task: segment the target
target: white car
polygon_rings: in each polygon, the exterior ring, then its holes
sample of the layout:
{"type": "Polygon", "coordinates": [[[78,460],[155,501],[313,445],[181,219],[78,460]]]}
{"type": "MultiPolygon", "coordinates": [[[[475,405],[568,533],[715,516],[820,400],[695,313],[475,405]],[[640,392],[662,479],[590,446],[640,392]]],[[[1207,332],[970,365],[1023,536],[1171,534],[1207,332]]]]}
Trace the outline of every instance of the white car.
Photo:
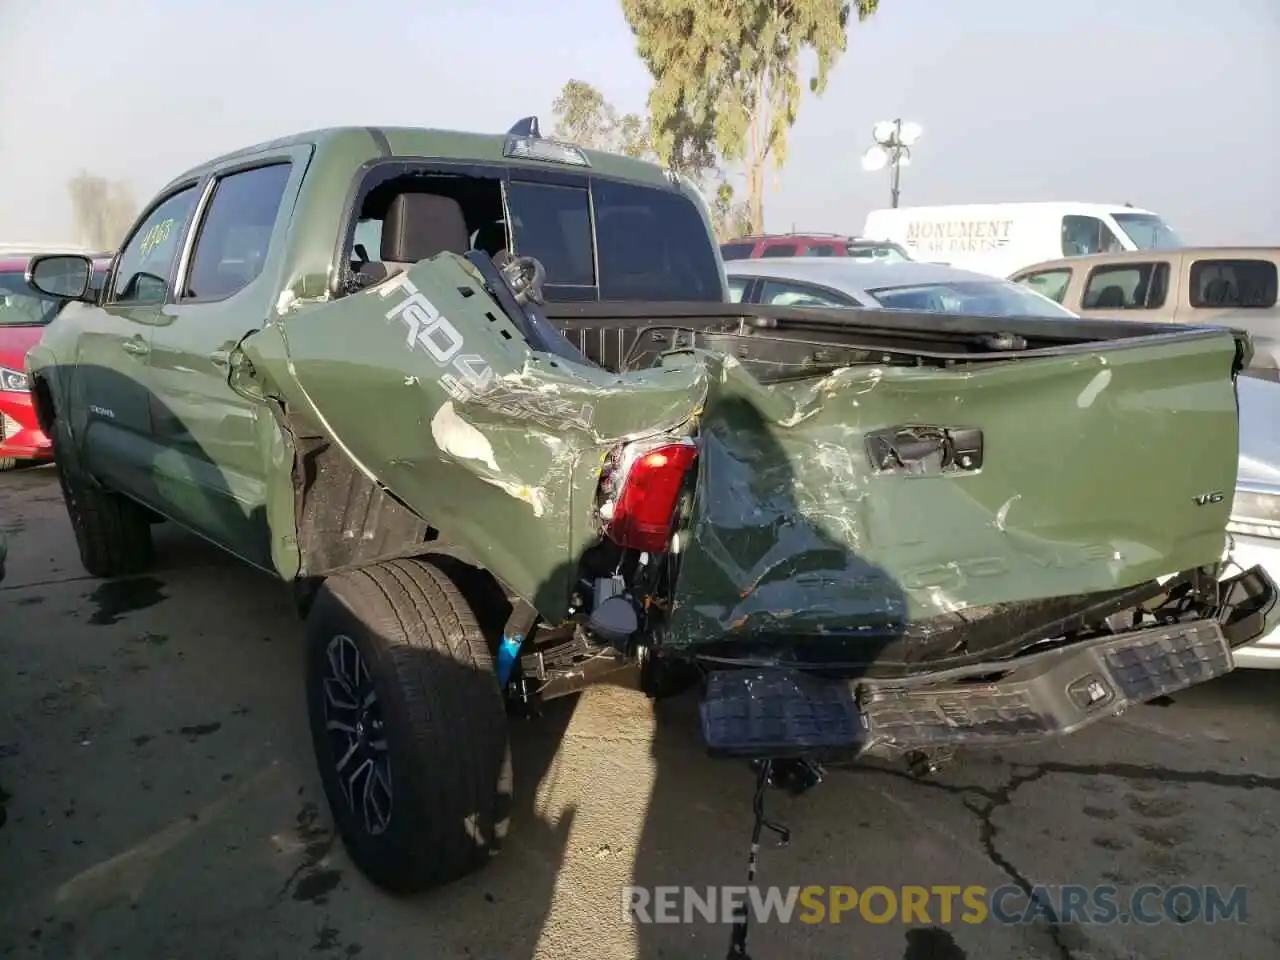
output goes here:
{"type": "MultiPolygon", "coordinates": [[[[1229,576],[1259,564],[1273,578],[1280,574],[1280,384],[1243,375],[1238,382],[1240,446],[1238,479],[1228,532],[1229,563],[1222,576],[1229,576]]],[[[1249,668],[1280,669],[1280,627],[1234,652],[1237,666],[1249,668]]]]}

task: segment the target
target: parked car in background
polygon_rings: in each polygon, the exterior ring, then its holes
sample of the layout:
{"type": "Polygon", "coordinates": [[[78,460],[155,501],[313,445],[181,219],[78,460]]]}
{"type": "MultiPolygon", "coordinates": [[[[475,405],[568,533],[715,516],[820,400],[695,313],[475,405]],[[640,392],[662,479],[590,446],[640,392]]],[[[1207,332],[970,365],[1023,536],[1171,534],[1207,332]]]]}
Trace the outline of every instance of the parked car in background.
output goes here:
{"type": "MultiPolygon", "coordinates": [[[[1232,575],[1258,564],[1274,578],[1280,575],[1280,384],[1244,377],[1238,383],[1240,457],[1236,487],[1228,530],[1230,563],[1221,571],[1224,578],[1232,575]]],[[[1247,668],[1280,669],[1280,629],[1276,629],[1234,651],[1236,665],[1247,668]]]]}
{"type": "Polygon", "coordinates": [[[1255,343],[1251,373],[1280,380],[1280,307],[1277,303],[1280,271],[1280,247],[1197,247],[1174,250],[1131,251],[1040,262],[1015,272],[1010,279],[1048,297],[1082,317],[1229,326],[1247,331],[1255,343]]]}
{"type": "Polygon", "coordinates": [[[734,239],[720,245],[721,256],[725,261],[760,258],[783,258],[796,256],[817,257],[845,257],[863,260],[894,262],[911,259],[909,253],[898,244],[868,240],[864,238],[833,234],[813,233],[805,234],[790,234],[749,236],[734,239]]]}
{"type": "MultiPolygon", "coordinates": [[[[0,256],[0,470],[12,469],[20,460],[43,460],[52,457],[50,442],[39,427],[32,406],[25,366],[26,353],[40,338],[43,328],[63,309],[64,301],[38,293],[27,285],[25,271],[30,258],[41,253],[79,253],[79,250],[30,248],[25,251],[0,256]]],[[[99,279],[103,274],[107,260],[98,261],[99,279]]]]}
{"type": "Polygon", "coordinates": [[[1177,248],[1183,243],[1157,213],[1121,204],[1069,202],[1022,202],[908,207],[874,210],[866,216],[863,237],[903,245],[914,259],[941,263],[1003,277],[1028,265],[1054,257],[1087,255],[1101,252],[1177,248]]]}
{"type": "Polygon", "coordinates": [[[765,261],[734,261],[726,264],[731,299],[738,302],[792,306],[854,306],[982,316],[1010,316],[1070,319],[1073,313],[1031,290],[998,278],[937,264],[914,262],[870,263],[847,259],[788,258],[765,261]]]}

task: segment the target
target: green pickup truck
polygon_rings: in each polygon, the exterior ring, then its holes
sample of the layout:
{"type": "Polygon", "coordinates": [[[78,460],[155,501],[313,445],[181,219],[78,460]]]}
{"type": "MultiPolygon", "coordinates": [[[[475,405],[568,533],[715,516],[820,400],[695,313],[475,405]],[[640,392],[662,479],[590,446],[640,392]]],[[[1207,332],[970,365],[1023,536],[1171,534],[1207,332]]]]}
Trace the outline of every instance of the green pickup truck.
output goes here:
{"type": "Polygon", "coordinates": [[[35,257],[26,273],[35,289],[70,301],[28,356],[32,387],[86,570],[104,578],[138,573],[150,563],[152,524],[172,520],[294,585],[305,622],[307,691],[317,762],[339,832],[357,865],[385,889],[405,892],[452,880],[484,862],[504,834],[511,782],[506,710],[631,670],[653,696],[700,685],[702,732],[713,755],[757,760],[758,770],[860,755],[907,756],[1056,736],[1233,669],[1232,649],[1262,634],[1276,619],[1276,587],[1259,568],[1217,583],[1237,465],[1236,377],[1250,356],[1249,338],[1225,329],[1043,319],[942,317],[908,312],[785,308],[730,303],[704,203],[682,177],[648,164],[553,142],[526,120],[504,135],[379,128],[326,129],[241,150],[178,176],[143,212],[97,291],[86,258],[35,257]]]}

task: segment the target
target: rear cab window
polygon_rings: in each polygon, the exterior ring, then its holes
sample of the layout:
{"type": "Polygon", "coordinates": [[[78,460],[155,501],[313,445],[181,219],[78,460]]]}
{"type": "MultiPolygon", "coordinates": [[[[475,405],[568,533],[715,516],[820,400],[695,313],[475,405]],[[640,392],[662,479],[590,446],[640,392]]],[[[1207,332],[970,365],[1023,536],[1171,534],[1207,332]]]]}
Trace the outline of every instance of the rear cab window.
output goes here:
{"type": "Polygon", "coordinates": [[[597,178],[592,187],[599,266],[600,300],[723,301],[720,267],[703,220],[695,204],[681,192],[597,178]]]}
{"type": "Polygon", "coordinates": [[[573,187],[512,180],[507,189],[516,253],[536,257],[545,268],[547,299],[599,299],[603,301],[629,300],[672,301],[723,301],[719,261],[697,208],[682,192],[597,178],[588,186],[573,187]],[[594,251],[591,228],[593,212],[595,227],[594,251]]]}
{"type": "Polygon", "coordinates": [[[545,267],[547,287],[595,288],[596,272],[592,244],[589,191],[587,187],[517,181],[512,181],[508,187],[507,199],[516,255],[535,257],[545,267]]]}
{"type": "Polygon", "coordinates": [[[364,172],[343,242],[354,290],[419,259],[418,250],[478,251],[494,256],[501,252],[538,259],[545,269],[544,293],[549,302],[632,301],[724,301],[727,295],[721,256],[698,203],[677,186],[615,179],[584,173],[413,160],[390,160],[364,172]],[[384,227],[399,197],[422,193],[455,204],[467,236],[450,236],[441,248],[438,236],[421,237],[400,231],[389,236],[384,227]]]}
{"type": "Polygon", "coordinates": [[[1056,303],[1062,304],[1066,294],[1072,275],[1072,270],[1064,268],[1036,272],[1022,275],[1017,278],[1016,282],[1026,286],[1056,303]]]}
{"type": "Polygon", "coordinates": [[[1204,309],[1238,308],[1251,309],[1273,309],[1277,303],[1277,266],[1274,261],[1257,259],[1209,259],[1194,260],[1190,268],[1190,302],[1192,307],[1204,309]]]}
{"type": "Polygon", "coordinates": [[[1126,263],[1094,267],[1087,280],[1082,303],[1082,309],[1156,309],[1164,306],[1168,292],[1170,265],[1165,260],[1147,263],[1126,263]]]}

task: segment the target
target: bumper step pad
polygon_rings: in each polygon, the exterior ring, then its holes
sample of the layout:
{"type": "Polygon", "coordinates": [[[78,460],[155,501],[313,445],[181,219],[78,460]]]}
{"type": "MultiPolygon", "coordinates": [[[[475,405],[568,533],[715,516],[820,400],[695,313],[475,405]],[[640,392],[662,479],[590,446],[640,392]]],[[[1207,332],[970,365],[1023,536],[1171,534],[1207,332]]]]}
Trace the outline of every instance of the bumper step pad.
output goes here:
{"type": "Polygon", "coordinates": [[[857,753],[899,754],[913,750],[963,745],[990,746],[1066,734],[1137,704],[1190,687],[1231,671],[1235,663],[1217,620],[1199,620],[1104,637],[997,663],[978,664],[905,680],[830,680],[783,668],[754,668],[714,671],[709,675],[701,709],[703,735],[713,755],[758,758],[857,753]]]}

